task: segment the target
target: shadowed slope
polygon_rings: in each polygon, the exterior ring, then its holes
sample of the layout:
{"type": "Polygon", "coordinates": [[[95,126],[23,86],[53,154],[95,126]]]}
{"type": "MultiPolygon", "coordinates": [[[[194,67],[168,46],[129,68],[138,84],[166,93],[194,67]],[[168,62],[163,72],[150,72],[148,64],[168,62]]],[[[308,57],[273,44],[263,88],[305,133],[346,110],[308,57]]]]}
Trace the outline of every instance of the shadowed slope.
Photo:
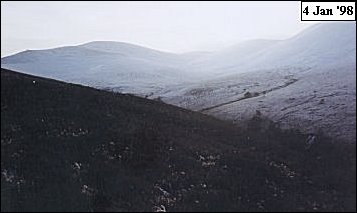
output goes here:
{"type": "Polygon", "coordinates": [[[249,123],[247,130],[241,130],[231,124],[200,114],[162,103],[132,96],[106,92],[90,88],[17,73],[6,70],[1,70],[1,211],[155,211],[162,209],[170,211],[257,211],[332,210],[336,211],[355,210],[355,150],[353,145],[335,145],[322,136],[318,136],[315,144],[306,149],[304,142],[307,136],[295,131],[282,131],[272,125],[262,129],[263,123],[259,115],[249,123]]]}

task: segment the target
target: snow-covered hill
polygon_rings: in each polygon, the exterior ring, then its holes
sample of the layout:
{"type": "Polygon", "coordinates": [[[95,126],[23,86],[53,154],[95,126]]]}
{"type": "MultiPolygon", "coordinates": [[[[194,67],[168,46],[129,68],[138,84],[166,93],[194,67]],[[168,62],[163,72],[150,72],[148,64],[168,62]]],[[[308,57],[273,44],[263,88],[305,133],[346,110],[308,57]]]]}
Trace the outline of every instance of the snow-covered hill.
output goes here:
{"type": "Polygon", "coordinates": [[[348,60],[355,61],[354,55],[356,51],[356,23],[339,22],[341,23],[323,23],[317,24],[296,35],[289,39],[280,41],[259,40],[249,41],[239,45],[227,49],[202,59],[196,65],[199,69],[209,73],[228,75],[229,73],[233,74],[264,69],[282,67],[309,67],[334,66],[339,63],[344,63],[348,60]]]}
{"type": "Polygon", "coordinates": [[[196,72],[203,73],[214,76],[218,74],[225,74],[229,70],[235,72],[241,72],[245,70],[237,69],[237,66],[240,67],[247,64],[251,64],[251,58],[252,58],[262,51],[270,49],[273,46],[281,42],[277,40],[249,40],[238,44],[233,46],[204,56],[192,61],[189,65],[191,70],[192,68],[196,72]]]}
{"type": "Polygon", "coordinates": [[[234,61],[232,55],[225,57],[221,55],[220,59],[229,58],[221,68],[217,67],[209,71],[215,73],[216,77],[189,87],[176,96],[170,96],[163,98],[167,102],[194,110],[199,110],[222,118],[239,122],[252,117],[257,111],[286,127],[295,127],[312,133],[321,130],[325,133],[343,140],[352,142],[356,142],[356,28],[355,23],[333,23],[331,24],[318,24],[288,40],[276,42],[268,47],[260,50],[245,57],[246,61],[238,59],[234,61]]]}
{"type": "Polygon", "coordinates": [[[30,74],[46,77],[102,88],[109,88],[124,92],[129,92],[139,94],[148,94],[158,92],[169,85],[174,86],[193,79],[186,76],[190,75],[179,67],[190,59],[179,55],[162,52],[130,44],[118,42],[99,41],[97,42],[92,42],[77,46],[70,46],[45,50],[29,50],[7,57],[1,59],[1,65],[2,67],[30,74]]]}
{"type": "Polygon", "coordinates": [[[308,132],[314,132],[320,129],[332,136],[348,141],[355,141],[356,127],[356,22],[319,23],[286,40],[258,40],[248,41],[217,52],[198,52],[183,54],[172,54],[121,42],[98,41],[81,45],[45,50],[31,50],[1,59],[1,67],[26,73],[128,93],[132,93],[153,98],[160,97],[166,102],[238,122],[250,118],[259,110],[262,114],[288,127],[298,127],[308,132]]]}

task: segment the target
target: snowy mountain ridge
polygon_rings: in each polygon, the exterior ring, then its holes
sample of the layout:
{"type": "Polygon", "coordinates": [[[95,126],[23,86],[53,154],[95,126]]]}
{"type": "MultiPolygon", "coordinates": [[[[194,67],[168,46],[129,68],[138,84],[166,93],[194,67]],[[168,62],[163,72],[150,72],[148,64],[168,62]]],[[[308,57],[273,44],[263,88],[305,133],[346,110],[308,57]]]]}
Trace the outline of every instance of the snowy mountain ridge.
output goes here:
{"type": "Polygon", "coordinates": [[[163,101],[186,108],[204,112],[218,117],[236,122],[251,118],[258,109],[264,115],[283,125],[304,129],[308,132],[314,132],[323,129],[332,136],[348,141],[355,141],[356,125],[356,23],[337,22],[317,24],[286,40],[258,40],[248,41],[217,52],[202,52],[182,54],[168,53],[121,42],[99,41],[73,46],[44,50],[34,50],[26,51],[1,59],[1,66],[4,68],[35,75],[101,88],[153,98],[161,97],[163,101]]]}

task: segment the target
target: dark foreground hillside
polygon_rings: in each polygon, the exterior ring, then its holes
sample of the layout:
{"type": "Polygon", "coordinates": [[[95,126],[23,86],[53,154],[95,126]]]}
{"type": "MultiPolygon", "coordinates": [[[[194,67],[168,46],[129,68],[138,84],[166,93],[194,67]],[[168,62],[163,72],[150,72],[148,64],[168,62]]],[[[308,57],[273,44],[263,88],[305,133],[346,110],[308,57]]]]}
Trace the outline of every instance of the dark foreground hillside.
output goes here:
{"type": "Polygon", "coordinates": [[[251,121],[247,130],[240,130],[235,126],[204,115],[161,103],[128,95],[117,94],[2,70],[1,79],[1,211],[219,211],[356,211],[356,168],[355,145],[333,143],[322,136],[317,136],[313,145],[306,145],[307,136],[295,131],[283,131],[271,124],[261,129],[262,123],[259,114],[251,121]]]}

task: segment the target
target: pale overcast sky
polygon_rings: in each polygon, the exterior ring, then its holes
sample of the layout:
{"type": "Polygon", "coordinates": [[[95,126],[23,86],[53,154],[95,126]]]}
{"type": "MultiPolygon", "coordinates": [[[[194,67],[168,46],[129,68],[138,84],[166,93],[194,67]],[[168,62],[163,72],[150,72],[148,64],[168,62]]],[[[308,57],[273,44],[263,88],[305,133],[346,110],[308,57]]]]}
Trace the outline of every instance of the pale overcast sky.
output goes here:
{"type": "Polygon", "coordinates": [[[311,24],[300,23],[299,10],[299,2],[155,2],[7,2],[1,1],[1,57],[28,49],[41,49],[69,45],[74,45],[97,40],[108,40],[128,42],[164,51],[180,53],[199,50],[206,51],[214,50],[246,40],[255,39],[285,39],[297,33],[311,24]]]}

